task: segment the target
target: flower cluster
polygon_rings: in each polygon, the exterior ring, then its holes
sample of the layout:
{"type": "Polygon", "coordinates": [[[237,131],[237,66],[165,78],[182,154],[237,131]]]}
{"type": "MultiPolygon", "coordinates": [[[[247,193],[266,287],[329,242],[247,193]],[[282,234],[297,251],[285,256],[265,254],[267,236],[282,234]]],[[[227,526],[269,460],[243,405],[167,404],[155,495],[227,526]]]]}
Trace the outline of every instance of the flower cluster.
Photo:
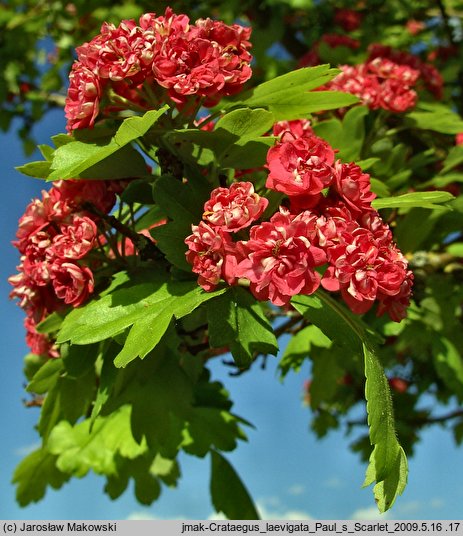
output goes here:
{"type": "Polygon", "coordinates": [[[116,200],[115,193],[119,187],[117,181],[69,181],[57,181],[48,192],[43,191],[41,199],[36,198],[28,205],[24,214],[20,219],[14,244],[22,256],[17,275],[10,276],[9,281],[14,288],[10,296],[18,299],[20,307],[26,311],[25,325],[27,332],[26,341],[34,354],[56,356],[58,352],[47,336],[37,332],[36,327],[48,314],[68,306],[77,307],[85,302],[94,289],[94,279],[88,256],[97,244],[98,237],[97,220],[96,216],[82,209],[82,203],[90,202],[101,212],[110,212],[116,200]]]}
{"type": "Polygon", "coordinates": [[[328,89],[346,92],[358,96],[363,104],[367,105],[371,109],[383,109],[393,112],[404,112],[415,106],[417,98],[417,94],[414,88],[420,75],[419,71],[408,66],[397,63],[386,58],[376,57],[366,62],[355,66],[343,65],[339,66],[342,72],[327,85],[328,89]]]}
{"type": "MultiPolygon", "coordinates": [[[[89,42],[77,48],[77,60],[73,65],[65,108],[68,130],[92,127],[105,102],[109,111],[122,105],[125,109],[131,105],[147,109],[156,105],[153,101],[160,89],[165,88],[170,99],[179,104],[185,103],[187,98],[192,95],[204,98],[204,105],[214,105],[222,96],[236,93],[251,76],[250,34],[252,29],[235,24],[231,25],[209,19],[199,19],[192,25],[186,15],[177,15],[168,7],[162,17],[150,12],[141,16],[138,24],[133,20],[124,20],[117,27],[108,23],[103,24],[100,34],[89,42]]],[[[165,95],[158,95],[157,100],[165,99],[165,95]]]]}
{"type": "Polygon", "coordinates": [[[394,49],[391,47],[380,44],[371,44],[368,50],[369,52],[368,62],[377,58],[387,59],[399,65],[406,66],[419,72],[419,76],[425,86],[433,95],[437,99],[442,99],[443,93],[444,80],[438,70],[431,64],[423,61],[417,56],[408,52],[394,49]]]}
{"type": "Polygon", "coordinates": [[[354,163],[344,163],[335,159],[335,151],[328,143],[315,135],[306,122],[279,124],[274,130],[280,133],[280,140],[268,151],[267,162],[268,174],[266,187],[286,195],[289,200],[289,209],[282,207],[265,222],[257,223],[268,204],[266,199],[257,195],[250,182],[236,182],[229,188],[219,188],[213,191],[204,208],[203,221],[192,228],[193,232],[185,241],[188,247],[186,258],[199,276],[198,283],[207,291],[213,290],[221,279],[231,285],[242,279],[248,279],[252,294],[260,300],[269,300],[276,305],[286,305],[295,294],[312,294],[320,285],[328,291],[338,292],[352,311],[359,314],[367,312],[377,301],[379,315],[387,312],[393,320],[400,321],[405,315],[411,292],[413,277],[405,258],[393,242],[391,231],[371,205],[375,195],[370,188],[370,177],[354,163]],[[249,239],[234,241],[232,234],[249,228],[249,239]]]}

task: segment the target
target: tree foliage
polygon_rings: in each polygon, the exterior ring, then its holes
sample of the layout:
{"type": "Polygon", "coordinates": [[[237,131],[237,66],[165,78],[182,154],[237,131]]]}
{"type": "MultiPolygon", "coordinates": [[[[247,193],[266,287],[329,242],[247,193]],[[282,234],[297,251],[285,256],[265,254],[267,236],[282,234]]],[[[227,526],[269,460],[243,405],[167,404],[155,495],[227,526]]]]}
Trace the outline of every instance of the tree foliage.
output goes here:
{"type": "MultiPolygon", "coordinates": [[[[7,131],[19,117],[26,151],[34,146],[29,129],[52,107],[66,105],[68,131],[39,146],[44,159],[17,168],[24,174],[54,183],[48,194],[29,205],[19,227],[16,244],[22,255],[22,269],[10,280],[28,319],[27,389],[41,408],[37,429],[43,444],[19,464],[14,476],[20,505],[42,499],[47,486],[59,488],[73,476],[81,477],[92,471],[106,478],[105,492],[113,499],[121,495],[133,478],[136,498],[145,505],[157,500],[163,486],[175,486],[180,475],[179,452],[211,460],[211,496],[214,507],[230,518],[252,519],[258,515],[247,489],[223,454],[237,448],[249,423],[232,411],[233,402],[221,383],[210,380],[209,361],[230,352],[238,374],[244,374],[259,358],[278,359],[281,378],[310,361],[312,373],[305,395],[314,433],[320,438],[341,425],[347,430],[362,427],[366,432],[351,446],[368,464],[365,481],[382,512],[390,508],[407,483],[407,462],[425,426],[445,424],[459,445],[463,439],[462,272],[463,152],[459,135],[463,130],[463,92],[461,2],[374,1],[365,6],[352,2],[270,1],[175,3],[174,10],[191,18],[188,30],[180,18],[162,27],[179,33],[188,52],[201,40],[214,42],[214,80],[206,69],[196,81],[185,65],[182,76],[172,75],[169,58],[150,41],[158,61],[146,76],[144,62],[115,75],[103,74],[103,52],[90,75],[86,70],[95,50],[78,49],[78,59],[72,68],[71,89],[92,87],[99,95],[66,93],[75,48],[92,41],[105,20],[126,38],[141,28],[125,33],[118,26],[122,19],[136,19],[153,8],[149,2],[78,1],[71,3],[11,2],[0,6],[0,102],[0,127],[7,131]],[[235,30],[233,47],[221,49],[222,25],[206,31],[195,19],[219,16],[235,30]],[[298,267],[279,279],[268,267],[273,260],[298,267]],[[246,32],[236,25],[252,26],[253,74],[250,78],[246,32]],[[267,239],[273,241],[271,255],[258,264],[267,239]],[[361,402],[366,416],[355,422],[350,416],[361,402]],[[289,333],[287,348],[279,348],[279,338],[289,333]],[[436,414],[434,407],[449,407],[448,414],[436,414]]],[[[168,6],[158,4],[158,16],[168,6]]]]}

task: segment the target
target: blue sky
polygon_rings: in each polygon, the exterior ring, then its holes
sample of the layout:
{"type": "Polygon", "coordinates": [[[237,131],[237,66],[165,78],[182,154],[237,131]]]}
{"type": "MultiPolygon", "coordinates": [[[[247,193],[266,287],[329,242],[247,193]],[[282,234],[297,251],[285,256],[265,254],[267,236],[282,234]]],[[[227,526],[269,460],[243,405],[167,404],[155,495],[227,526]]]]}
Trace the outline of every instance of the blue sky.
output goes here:
{"type": "MultiPolygon", "coordinates": [[[[227,456],[243,478],[264,517],[276,519],[332,519],[371,518],[377,516],[371,489],[361,489],[365,467],[348,448],[349,439],[339,431],[318,442],[309,429],[310,411],[302,405],[301,396],[303,383],[310,373],[307,367],[298,375],[290,373],[283,384],[276,378],[276,358],[269,358],[267,369],[263,371],[259,368],[238,378],[229,377],[227,368],[217,359],[213,366],[213,376],[223,381],[235,401],[234,411],[253,423],[256,428],[248,431],[249,442],[241,444],[237,451],[227,456]]],[[[75,479],[58,491],[49,490],[41,502],[22,509],[16,505],[11,478],[15,466],[25,454],[38,445],[38,435],[34,429],[38,416],[38,409],[24,407],[22,401],[25,397],[22,358],[27,351],[22,325],[23,315],[19,308],[8,300],[9,286],[5,279],[14,272],[18,257],[10,242],[15,233],[17,222],[31,198],[38,194],[43,186],[40,181],[24,177],[12,168],[25,162],[20,143],[14,135],[0,134],[0,161],[2,165],[3,207],[0,213],[1,231],[1,303],[0,307],[4,372],[0,393],[2,439],[0,443],[0,519],[79,519],[175,518],[204,519],[214,515],[208,493],[209,461],[183,456],[181,462],[183,475],[178,489],[164,489],[161,498],[149,508],[138,505],[130,488],[118,501],[111,501],[103,493],[104,480],[91,474],[81,480],[75,479]]],[[[463,451],[456,448],[450,433],[438,428],[424,432],[410,465],[409,485],[386,519],[457,519],[463,516],[463,451]]],[[[48,143],[50,136],[65,129],[62,113],[56,112],[48,117],[35,132],[38,143],[48,143]]],[[[28,159],[38,159],[37,154],[28,159]]]]}

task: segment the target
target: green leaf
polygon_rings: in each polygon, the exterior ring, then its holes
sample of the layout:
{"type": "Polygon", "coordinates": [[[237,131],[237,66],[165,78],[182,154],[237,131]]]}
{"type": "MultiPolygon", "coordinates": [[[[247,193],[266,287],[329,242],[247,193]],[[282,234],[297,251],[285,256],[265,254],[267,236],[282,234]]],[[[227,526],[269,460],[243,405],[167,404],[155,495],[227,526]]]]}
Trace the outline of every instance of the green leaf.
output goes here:
{"type": "Polygon", "coordinates": [[[380,198],[384,198],[390,196],[390,190],[387,185],[383,182],[379,180],[374,178],[370,178],[371,190],[380,198]]]}
{"type": "Polygon", "coordinates": [[[453,393],[461,400],[463,399],[463,360],[461,354],[451,340],[443,336],[438,336],[433,339],[433,349],[434,365],[438,375],[453,393]]]}
{"type": "Polygon", "coordinates": [[[291,299],[291,303],[300,314],[305,318],[317,326],[329,339],[352,352],[352,354],[361,354],[361,345],[358,336],[351,326],[351,322],[354,321],[353,314],[345,310],[344,315],[340,315],[337,309],[339,304],[325,293],[319,290],[317,293],[309,296],[296,296],[291,299]],[[331,306],[326,307],[326,300],[330,300],[331,306]]]}
{"type": "MultiPolygon", "coordinates": [[[[82,173],[115,154],[113,163],[119,162],[119,166],[124,166],[123,154],[117,151],[121,151],[127,156],[127,150],[133,156],[135,150],[130,148],[124,148],[129,144],[146,133],[164,113],[168,108],[168,104],[157,110],[147,111],[142,117],[133,117],[125,119],[114,136],[110,139],[104,138],[97,143],[89,143],[81,141],[73,141],[61,146],[55,151],[51,167],[52,173],[48,176],[49,180],[67,179],[80,177],[82,173]]],[[[147,173],[145,167],[143,173],[147,173]]],[[[129,159],[129,170],[131,164],[129,159]]]]}
{"type": "Polygon", "coordinates": [[[320,327],[325,334],[342,346],[343,340],[348,337],[349,341],[348,348],[355,352],[362,346],[364,355],[366,384],[365,393],[367,402],[368,422],[370,429],[370,442],[374,446],[367,471],[364,487],[376,482],[373,492],[379,509],[382,513],[390,508],[398,495],[402,493],[406,485],[407,473],[407,461],[403,450],[397,440],[395,430],[392,403],[388,383],[381,364],[375,352],[376,334],[372,333],[362,321],[325,292],[317,291],[317,296],[296,296],[291,301],[294,307],[320,327]]]}
{"type": "Polygon", "coordinates": [[[332,119],[326,120],[314,125],[314,130],[318,136],[328,141],[333,148],[338,149],[338,157],[345,161],[354,161],[359,159],[365,135],[364,119],[368,112],[368,108],[363,106],[355,106],[346,113],[342,122],[337,119],[332,119]]]}
{"type": "Polygon", "coordinates": [[[151,205],[154,203],[153,196],[153,186],[151,181],[152,177],[148,179],[140,179],[131,181],[124,190],[121,195],[122,201],[128,203],[138,203],[142,204],[151,205]]]}
{"type": "Polygon", "coordinates": [[[56,465],[61,471],[79,477],[85,476],[90,469],[99,474],[112,475],[116,470],[115,455],[119,454],[126,458],[133,459],[146,451],[146,443],[138,444],[134,439],[130,430],[130,406],[126,405],[114,411],[108,417],[98,417],[90,432],[90,423],[88,419],[73,426],[67,421],[60,422],[53,430],[48,441],[48,445],[50,452],[58,457],[56,465]]]}
{"type": "Polygon", "coordinates": [[[310,385],[310,404],[313,409],[317,409],[322,402],[333,400],[339,384],[338,380],[344,376],[344,371],[340,366],[343,357],[343,351],[336,347],[320,350],[317,352],[313,352],[312,358],[313,362],[312,371],[312,381],[310,385]]]}
{"type": "Polygon", "coordinates": [[[451,255],[457,257],[462,257],[463,259],[463,242],[458,242],[447,246],[446,251],[451,255]]]}
{"type": "Polygon", "coordinates": [[[92,370],[85,375],[77,379],[73,379],[67,376],[60,376],[48,392],[41,410],[40,419],[38,425],[38,430],[41,436],[46,440],[56,424],[63,420],[72,423],[76,422],[79,418],[86,414],[90,407],[94,397],[95,385],[95,372],[92,370]]]}
{"type": "Polygon", "coordinates": [[[61,313],[55,311],[49,315],[36,326],[36,331],[39,333],[46,333],[44,334],[52,333],[59,330],[62,324],[63,320],[65,316],[61,313]]]}
{"type": "Polygon", "coordinates": [[[63,484],[69,480],[70,475],[64,473],[59,470],[56,465],[57,457],[49,453],[45,447],[34,451],[24,458],[15,469],[12,483],[17,484],[16,499],[20,506],[24,507],[33,502],[37,502],[43,498],[45,494],[47,486],[57,489],[61,488],[63,484]]]}
{"type": "Polygon", "coordinates": [[[442,191],[430,191],[428,192],[416,192],[404,194],[399,196],[377,199],[373,200],[372,205],[376,210],[387,208],[415,208],[442,209],[449,208],[441,205],[456,198],[448,192],[442,191]]]}
{"type": "MultiPolygon", "coordinates": [[[[181,221],[173,221],[167,223],[152,230],[151,234],[156,241],[156,245],[164,254],[167,260],[174,266],[186,272],[191,272],[191,266],[187,261],[185,255],[188,248],[185,243],[185,238],[192,233],[191,225],[181,221]]],[[[200,221],[199,218],[196,223],[200,221]]]]}
{"type": "Polygon", "coordinates": [[[424,129],[446,134],[457,134],[463,131],[463,121],[460,116],[450,110],[450,108],[444,106],[440,106],[434,110],[424,111],[416,111],[406,114],[405,117],[406,124],[413,128],[424,129]]]}
{"type": "Polygon", "coordinates": [[[228,292],[208,303],[209,337],[210,346],[215,347],[230,346],[230,350],[238,367],[247,368],[251,363],[257,353],[277,355],[278,344],[270,323],[265,316],[259,303],[248,291],[240,287],[230,287],[228,292]]]}
{"type": "Polygon", "coordinates": [[[299,69],[270,80],[246,92],[242,93],[227,105],[230,107],[240,103],[250,107],[264,107],[274,114],[276,120],[289,120],[301,118],[313,112],[348,106],[359,101],[356,97],[345,93],[330,91],[308,92],[324,84],[333,78],[340,72],[336,69],[331,69],[329,65],[321,65],[299,69]]]}
{"type": "Polygon", "coordinates": [[[94,365],[99,353],[99,344],[92,344],[83,346],[75,345],[71,345],[64,343],[66,344],[61,345],[60,350],[61,356],[66,370],[70,378],[78,378],[86,374],[95,367],[94,365]]]}
{"type": "Polygon", "coordinates": [[[179,319],[189,314],[203,303],[225,292],[225,288],[210,292],[206,292],[194,282],[175,282],[162,286],[152,298],[156,300],[153,307],[146,307],[143,316],[135,321],[126,339],[123,349],[116,357],[114,363],[118,367],[123,367],[138,357],[144,358],[159,342],[169,326],[172,318],[179,319]]]}
{"type": "Polygon", "coordinates": [[[154,353],[145,360],[119,370],[111,390],[111,394],[103,408],[101,413],[105,414],[113,412],[122,405],[130,405],[132,409],[130,421],[133,436],[139,444],[145,438],[149,447],[161,453],[164,457],[171,458],[175,457],[182,441],[182,431],[193,410],[193,383],[179,363],[180,356],[163,341],[154,353]]]}
{"type": "Polygon", "coordinates": [[[248,491],[232,466],[227,460],[216,451],[211,451],[211,475],[210,488],[212,503],[217,512],[223,512],[228,519],[239,520],[256,520],[260,519],[259,515],[250,495],[248,491]]]}
{"type": "Polygon", "coordinates": [[[128,485],[131,477],[134,481],[134,489],[137,500],[144,505],[149,505],[158,498],[161,492],[161,487],[159,481],[156,477],[150,470],[150,466],[152,462],[152,455],[146,454],[131,460],[118,456],[114,457],[117,464],[117,468],[115,474],[108,475],[105,490],[113,501],[117,498],[124,492],[128,485]]]}
{"type": "Polygon", "coordinates": [[[439,174],[445,174],[452,169],[459,165],[463,162],[463,146],[459,145],[451,148],[446,158],[443,163],[443,167],[439,174]]]}
{"type": "Polygon", "coordinates": [[[165,484],[171,487],[175,487],[180,476],[180,471],[178,461],[162,457],[158,452],[149,469],[150,473],[160,477],[165,484]]]}
{"type": "Polygon", "coordinates": [[[50,359],[38,370],[27,387],[27,391],[32,393],[43,394],[50,390],[55,385],[63,370],[64,366],[62,359],[50,359]]]}
{"type": "Polygon", "coordinates": [[[226,114],[215,125],[214,132],[222,129],[226,131],[240,139],[248,139],[258,137],[268,132],[273,126],[275,119],[272,113],[264,109],[254,109],[245,108],[232,111],[226,114]]]}
{"type": "Polygon", "coordinates": [[[15,167],[15,169],[25,175],[30,177],[43,179],[47,178],[50,172],[50,168],[51,166],[50,162],[46,161],[34,161],[36,162],[31,162],[24,165],[15,167]]]}
{"type": "Polygon", "coordinates": [[[340,71],[336,69],[331,69],[329,65],[325,64],[314,67],[309,67],[296,70],[285,74],[271,80],[267,81],[252,89],[242,93],[234,100],[251,107],[266,106],[269,104],[284,102],[286,97],[300,94],[320,86],[324,84],[336,76],[340,71]]]}
{"type": "Polygon", "coordinates": [[[168,261],[180,269],[190,272],[191,267],[186,260],[185,255],[187,248],[184,239],[191,234],[191,225],[196,224],[201,220],[204,204],[210,194],[210,189],[207,183],[194,180],[182,183],[169,176],[162,176],[156,182],[153,188],[153,196],[156,204],[162,208],[173,221],[154,229],[151,234],[155,239],[159,248],[165,255],[168,261]]]}
{"type": "Polygon", "coordinates": [[[264,166],[269,148],[274,145],[274,137],[267,136],[249,140],[243,139],[226,148],[219,156],[219,162],[221,166],[225,168],[244,169],[250,169],[264,166]]]}
{"type": "Polygon", "coordinates": [[[459,182],[463,182],[463,172],[454,172],[452,173],[448,173],[445,175],[437,175],[428,181],[424,183],[420,184],[420,188],[427,189],[431,186],[437,188],[444,188],[452,183],[459,182]]]}
{"type": "Polygon", "coordinates": [[[60,343],[70,340],[74,344],[82,345],[98,342],[114,336],[133,325],[128,335],[124,347],[115,359],[116,367],[125,366],[138,356],[145,357],[158,343],[167,329],[172,318],[183,318],[204,302],[223,293],[226,289],[221,289],[207,293],[193,281],[170,281],[167,272],[150,270],[129,283],[123,284],[105,296],[71,312],[66,318],[58,337],[60,343]]]}
{"type": "Polygon", "coordinates": [[[291,369],[298,373],[304,361],[308,359],[311,348],[315,346],[322,348],[330,348],[332,343],[330,339],[315,325],[310,325],[305,327],[290,338],[279,364],[280,375],[283,379],[291,369]]]}
{"type": "Polygon", "coordinates": [[[120,351],[120,346],[116,343],[112,341],[105,349],[101,357],[103,362],[101,368],[98,385],[98,389],[90,418],[90,430],[105,404],[109,398],[116,380],[118,369],[115,367],[113,362],[115,357],[120,351]]]}
{"type": "Polygon", "coordinates": [[[129,275],[129,280],[116,287],[111,293],[91,302],[84,306],[73,310],[66,317],[57,338],[58,343],[70,341],[74,344],[89,344],[109,338],[121,332],[132,324],[136,320],[143,317],[146,308],[156,304],[157,299],[164,300],[167,294],[157,295],[157,291],[166,283],[168,276],[165,272],[153,270],[148,273],[143,272],[129,275]]]}
{"type": "Polygon", "coordinates": [[[364,343],[365,369],[366,382],[365,393],[367,402],[368,422],[370,429],[370,442],[374,447],[367,470],[364,486],[368,486],[376,482],[373,491],[380,512],[385,512],[393,505],[398,495],[402,494],[407,484],[408,465],[405,454],[397,439],[395,429],[392,402],[388,383],[382,367],[372,348],[364,343]]]}

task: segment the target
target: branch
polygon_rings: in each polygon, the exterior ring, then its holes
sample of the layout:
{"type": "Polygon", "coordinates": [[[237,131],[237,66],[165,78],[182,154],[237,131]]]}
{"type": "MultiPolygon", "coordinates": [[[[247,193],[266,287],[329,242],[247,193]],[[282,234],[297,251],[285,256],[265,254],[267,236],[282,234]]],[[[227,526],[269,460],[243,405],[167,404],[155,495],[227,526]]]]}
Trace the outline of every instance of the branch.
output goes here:
{"type": "Polygon", "coordinates": [[[100,218],[124,236],[130,239],[139,253],[142,260],[159,260],[164,258],[162,254],[153,241],[144,235],[137,233],[127,226],[111,215],[108,215],[101,211],[90,202],[85,202],[80,206],[84,209],[100,218]]]}

